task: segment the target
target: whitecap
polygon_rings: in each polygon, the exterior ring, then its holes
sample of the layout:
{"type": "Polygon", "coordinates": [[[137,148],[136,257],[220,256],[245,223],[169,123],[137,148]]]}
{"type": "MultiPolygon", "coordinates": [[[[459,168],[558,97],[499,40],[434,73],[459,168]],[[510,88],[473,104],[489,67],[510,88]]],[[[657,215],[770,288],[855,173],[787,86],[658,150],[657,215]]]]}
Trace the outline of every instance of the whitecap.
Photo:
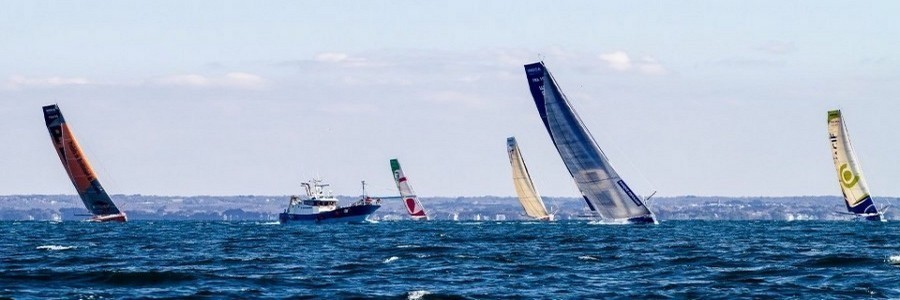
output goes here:
{"type": "Polygon", "coordinates": [[[68,250],[78,248],[75,246],[70,246],[50,245],[44,245],[36,247],[36,249],[40,250],[57,251],[68,250]]]}
{"type": "Polygon", "coordinates": [[[390,263],[394,261],[399,260],[399,257],[395,256],[391,256],[393,257],[387,258],[387,259],[382,262],[384,263],[390,263]]]}
{"type": "Polygon", "coordinates": [[[579,256],[578,258],[582,260],[594,261],[598,261],[600,259],[596,257],[590,256],[584,255],[586,256],[579,256]]]}
{"type": "Polygon", "coordinates": [[[632,224],[629,221],[625,220],[601,220],[597,221],[589,221],[588,224],[591,225],[628,225],[632,224]]]}
{"type": "Polygon", "coordinates": [[[417,248],[420,246],[414,245],[400,245],[396,246],[396,248],[417,248]]]}
{"type": "Polygon", "coordinates": [[[891,264],[896,265],[900,265],[900,255],[893,255],[895,256],[890,256],[888,262],[891,264]]]}
{"type": "Polygon", "coordinates": [[[260,225],[280,225],[280,222],[276,221],[271,221],[273,222],[261,222],[263,223],[258,222],[255,224],[260,225]]]}
{"type": "Polygon", "coordinates": [[[423,299],[425,295],[429,294],[431,293],[425,290],[415,290],[417,291],[412,291],[408,292],[408,296],[407,299],[412,300],[423,299]]]}

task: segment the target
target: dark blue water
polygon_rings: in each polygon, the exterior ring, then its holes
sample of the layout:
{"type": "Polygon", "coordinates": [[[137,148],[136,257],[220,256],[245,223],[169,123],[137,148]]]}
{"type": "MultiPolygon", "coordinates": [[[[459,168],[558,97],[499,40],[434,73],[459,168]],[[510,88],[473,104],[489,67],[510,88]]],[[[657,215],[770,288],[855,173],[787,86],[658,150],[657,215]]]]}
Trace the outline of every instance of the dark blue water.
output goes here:
{"type": "Polygon", "coordinates": [[[736,222],[670,221],[654,226],[595,225],[582,222],[533,223],[511,222],[458,223],[448,222],[389,222],[361,225],[282,225],[250,222],[133,222],[122,224],[23,222],[0,222],[0,297],[112,298],[139,297],[281,298],[285,297],[336,298],[617,298],[720,298],[748,297],[769,298],[799,297],[804,298],[900,298],[900,267],[890,263],[890,257],[900,255],[900,223],[858,222],[736,222]]]}

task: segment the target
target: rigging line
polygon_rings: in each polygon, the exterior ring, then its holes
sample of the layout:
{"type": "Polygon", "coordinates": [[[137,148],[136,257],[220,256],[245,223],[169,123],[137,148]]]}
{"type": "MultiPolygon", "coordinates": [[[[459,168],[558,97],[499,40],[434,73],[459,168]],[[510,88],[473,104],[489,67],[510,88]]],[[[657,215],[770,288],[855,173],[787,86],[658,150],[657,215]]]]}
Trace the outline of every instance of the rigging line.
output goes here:
{"type": "MultiPolygon", "coordinates": [[[[637,172],[639,177],[647,184],[654,193],[658,190],[653,182],[649,180],[649,179],[627,154],[608,136],[605,133],[605,131],[601,130],[600,135],[608,145],[610,145],[614,151],[618,153],[628,164],[630,168],[637,172]]],[[[579,101],[566,96],[566,99],[575,107],[582,107],[579,101]]],[[[559,87],[561,94],[563,89],[558,82],[555,84],[559,87]]],[[[580,90],[584,90],[584,85],[583,84],[579,85],[580,90]]],[[[594,135],[594,131],[590,131],[590,135],[594,135]]],[[[585,122],[582,118],[581,123],[585,122]]],[[[576,115],[579,115],[580,120],[580,116],[576,111],[576,115]]],[[[586,123],[584,127],[588,127],[586,123]]],[[[606,152],[601,149],[601,152],[606,152]]],[[[599,143],[597,147],[600,147],[599,143]]]]}

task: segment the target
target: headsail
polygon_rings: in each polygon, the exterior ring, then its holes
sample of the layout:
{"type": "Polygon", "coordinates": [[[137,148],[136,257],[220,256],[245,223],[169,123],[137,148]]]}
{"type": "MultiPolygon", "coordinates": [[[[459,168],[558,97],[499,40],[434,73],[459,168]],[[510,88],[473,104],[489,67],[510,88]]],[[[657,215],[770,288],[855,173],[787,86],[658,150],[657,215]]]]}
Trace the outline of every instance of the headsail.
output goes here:
{"type": "Polygon", "coordinates": [[[553,142],[590,209],[600,215],[603,219],[639,223],[655,223],[655,217],[642,200],[629,187],[614,169],[560,89],[551,74],[541,62],[524,65],[530,89],[540,116],[553,142]]]}
{"type": "Polygon", "coordinates": [[[841,114],[840,110],[828,111],[828,128],[832,154],[839,181],[839,185],[842,191],[848,211],[858,216],[864,217],[868,220],[877,221],[882,221],[882,216],[878,211],[869,193],[868,187],[857,159],[850,142],[849,134],[841,114]]]}
{"type": "Polygon", "coordinates": [[[403,173],[403,172],[397,159],[391,159],[390,162],[395,182],[410,216],[414,219],[427,219],[427,215],[421,203],[418,199],[403,173]]]}
{"type": "Polygon", "coordinates": [[[515,137],[509,137],[507,140],[507,149],[512,169],[513,180],[518,198],[526,213],[530,217],[543,220],[551,220],[552,217],[546,208],[540,196],[537,192],[535,188],[529,172],[522,156],[515,137]]]}
{"type": "Polygon", "coordinates": [[[85,206],[94,216],[95,221],[125,221],[125,215],[117,208],[99,182],[95,173],[80,147],[75,137],[66,123],[60,110],[57,105],[49,105],[43,107],[45,122],[51,137],[52,142],[63,165],[85,206]]]}

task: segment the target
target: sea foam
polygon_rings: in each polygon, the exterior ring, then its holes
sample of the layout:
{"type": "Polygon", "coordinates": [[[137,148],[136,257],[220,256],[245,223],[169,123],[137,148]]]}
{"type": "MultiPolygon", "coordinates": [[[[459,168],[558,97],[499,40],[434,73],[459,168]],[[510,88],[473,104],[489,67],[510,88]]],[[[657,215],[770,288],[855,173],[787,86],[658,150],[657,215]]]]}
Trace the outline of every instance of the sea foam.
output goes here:
{"type": "Polygon", "coordinates": [[[57,251],[68,250],[78,248],[75,246],[70,246],[50,245],[44,245],[36,247],[36,249],[40,250],[57,251]]]}

